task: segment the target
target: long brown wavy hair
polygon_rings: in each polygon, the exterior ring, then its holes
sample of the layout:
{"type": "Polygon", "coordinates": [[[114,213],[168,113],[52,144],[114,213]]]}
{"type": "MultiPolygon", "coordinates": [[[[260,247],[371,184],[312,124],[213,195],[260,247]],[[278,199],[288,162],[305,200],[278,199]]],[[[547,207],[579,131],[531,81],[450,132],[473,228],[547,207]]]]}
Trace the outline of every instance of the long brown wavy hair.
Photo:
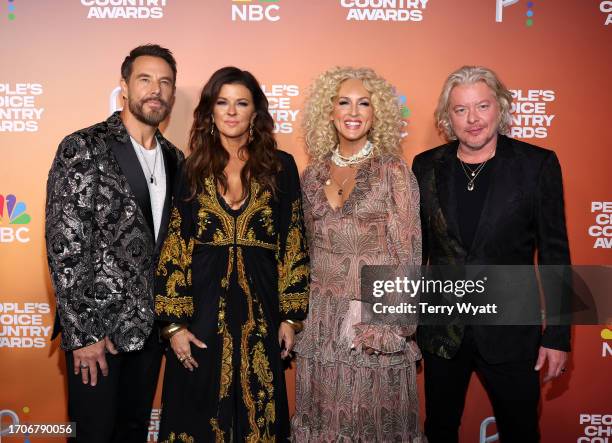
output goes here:
{"type": "Polygon", "coordinates": [[[274,122],[268,110],[268,101],[254,76],[249,72],[233,67],[225,67],[216,71],[204,86],[199,102],[194,112],[194,120],[190,133],[189,147],[190,155],[186,161],[186,175],[190,190],[189,200],[193,199],[201,188],[206,178],[213,176],[225,194],[228,187],[227,177],[224,170],[229,160],[229,152],[222,146],[217,128],[211,133],[213,126],[213,109],[223,85],[230,84],[239,84],[244,86],[250,91],[254,101],[256,116],[253,125],[253,136],[245,147],[248,153],[248,158],[240,174],[243,191],[242,200],[248,196],[249,180],[253,179],[276,195],[276,184],[275,175],[280,171],[280,163],[276,155],[277,145],[273,135],[274,122]]]}

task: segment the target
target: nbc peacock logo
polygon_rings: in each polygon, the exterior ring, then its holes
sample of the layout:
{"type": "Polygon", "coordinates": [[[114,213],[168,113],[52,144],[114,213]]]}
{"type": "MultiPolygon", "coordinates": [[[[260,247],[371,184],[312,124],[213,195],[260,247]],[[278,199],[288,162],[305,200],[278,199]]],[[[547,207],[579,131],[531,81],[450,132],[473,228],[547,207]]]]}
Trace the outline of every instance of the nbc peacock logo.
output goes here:
{"type": "Polygon", "coordinates": [[[26,243],[30,241],[29,235],[29,228],[23,225],[27,225],[31,222],[31,217],[26,211],[26,205],[23,201],[19,201],[14,194],[10,194],[4,195],[0,194],[0,243],[11,243],[15,241],[22,243],[26,243]]]}
{"type": "Polygon", "coordinates": [[[400,107],[400,111],[402,120],[402,124],[401,137],[403,138],[408,135],[407,127],[409,124],[409,118],[411,115],[411,111],[407,103],[407,98],[404,94],[396,92],[397,99],[400,107]]]}
{"type": "MultiPolygon", "coordinates": [[[[511,6],[519,2],[519,0],[495,0],[496,8],[495,21],[499,23],[503,22],[503,18],[504,8],[511,6]]],[[[534,24],[534,11],[536,6],[534,1],[527,1],[526,4],[527,9],[525,13],[525,27],[532,27],[534,24]]]]}

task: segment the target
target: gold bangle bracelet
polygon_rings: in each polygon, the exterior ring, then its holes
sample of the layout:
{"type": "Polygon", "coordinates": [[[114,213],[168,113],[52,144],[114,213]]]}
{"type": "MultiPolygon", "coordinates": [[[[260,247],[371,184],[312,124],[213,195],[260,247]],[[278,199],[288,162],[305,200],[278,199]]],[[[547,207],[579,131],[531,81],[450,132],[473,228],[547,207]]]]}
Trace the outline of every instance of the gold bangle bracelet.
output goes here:
{"type": "Polygon", "coordinates": [[[287,319],[283,321],[285,322],[291,326],[294,329],[295,333],[298,333],[302,331],[303,329],[303,322],[298,320],[293,320],[287,319]]]}
{"type": "Polygon", "coordinates": [[[186,329],[186,326],[184,324],[176,323],[172,323],[162,329],[161,334],[162,338],[168,340],[177,333],[182,330],[186,329]]]}

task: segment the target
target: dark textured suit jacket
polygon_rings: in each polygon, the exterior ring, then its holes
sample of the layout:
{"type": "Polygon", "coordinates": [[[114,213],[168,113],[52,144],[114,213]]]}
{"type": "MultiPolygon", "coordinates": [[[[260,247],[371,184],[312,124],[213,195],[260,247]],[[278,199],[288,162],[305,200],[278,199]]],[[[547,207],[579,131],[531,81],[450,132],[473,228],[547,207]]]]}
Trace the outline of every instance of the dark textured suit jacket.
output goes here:
{"type": "MultiPolygon", "coordinates": [[[[491,181],[472,246],[468,248],[462,242],[457,220],[458,207],[455,197],[455,186],[464,186],[454,182],[458,141],[423,152],[415,157],[413,167],[420,189],[423,244],[423,264],[442,265],[533,265],[536,251],[539,264],[569,264],[570,260],[565,222],[562,179],[559,162],[554,152],[500,135],[497,142],[496,161],[491,172],[491,181]]],[[[569,326],[548,326],[542,335],[541,326],[473,326],[477,349],[488,362],[493,363],[536,358],[539,346],[569,351],[569,326]]],[[[450,358],[458,351],[465,329],[459,325],[445,326],[421,326],[417,334],[420,348],[445,358],[450,358]]]]}
{"type": "Polygon", "coordinates": [[[57,301],[55,336],[61,323],[63,349],[71,350],[92,344],[108,336],[121,353],[141,349],[151,331],[154,319],[153,290],[153,279],[157,251],[165,237],[171,203],[172,189],[177,169],[184,158],[183,154],[158,132],[156,136],[162,149],[166,172],[167,188],[162,220],[156,245],[153,230],[153,220],[147,182],[126,130],[117,111],[105,121],[67,136],[60,144],[50,171],[47,184],[46,225],[47,257],[57,301]]]}

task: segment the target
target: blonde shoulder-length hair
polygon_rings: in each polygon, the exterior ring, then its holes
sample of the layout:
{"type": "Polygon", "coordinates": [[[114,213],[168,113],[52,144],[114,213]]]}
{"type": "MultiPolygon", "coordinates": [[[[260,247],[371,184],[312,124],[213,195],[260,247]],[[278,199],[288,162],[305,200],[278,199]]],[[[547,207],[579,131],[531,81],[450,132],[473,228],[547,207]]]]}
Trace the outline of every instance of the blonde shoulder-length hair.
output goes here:
{"type": "Polygon", "coordinates": [[[399,104],[394,92],[394,88],[385,80],[369,68],[336,67],[325,72],[317,78],[311,87],[309,96],[306,101],[303,122],[308,153],[313,161],[320,162],[326,159],[338,143],[338,135],[331,119],[332,110],[341,84],[345,81],[351,79],[359,79],[370,94],[374,115],[372,127],[368,135],[368,139],[374,146],[374,155],[391,154],[399,155],[401,151],[400,145],[402,121],[399,104]]]}
{"type": "Polygon", "coordinates": [[[449,114],[449,108],[450,94],[453,88],[459,85],[468,84],[474,84],[482,81],[491,89],[495,96],[500,110],[498,125],[498,133],[505,135],[509,133],[512,122],[511,112],[512,96],[509,91],[500,80],[493,70],[480,66],[464,66],[449,75],[445,82],[434,114],[436,126],[440,132],[448,141],[457,139],[456,135],[452,127],[449,114]]]}

